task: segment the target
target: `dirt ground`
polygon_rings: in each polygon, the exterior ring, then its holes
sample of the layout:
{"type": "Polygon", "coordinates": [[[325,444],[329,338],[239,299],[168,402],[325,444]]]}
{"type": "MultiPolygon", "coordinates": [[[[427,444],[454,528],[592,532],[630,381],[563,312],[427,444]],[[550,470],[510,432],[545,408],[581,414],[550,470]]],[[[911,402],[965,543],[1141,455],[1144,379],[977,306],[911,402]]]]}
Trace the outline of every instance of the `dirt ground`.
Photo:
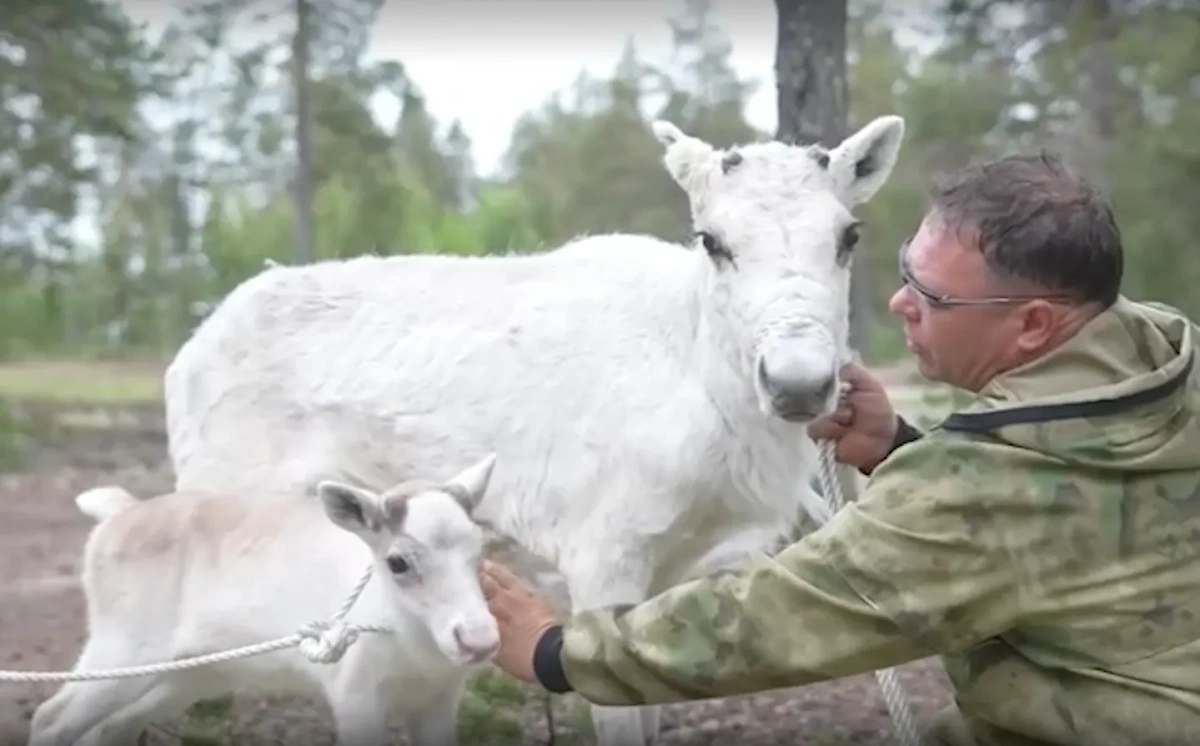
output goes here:
{"type": "MultiPolygon", "coordinates": [[[[122,426],[116,429],[89,428],[56,434],[21,472],[0,475],[0,567],[5,579],[0,587],[0,670],[62,670],[70,668],[84,638],[84,609],[77,579],[80,553],[90,522],[75,509],[72,498],[85,488],[115,482],[141,495],[167,489],[170,483],[161,413],[153,409],[122,417],[122,426]]],[[[888,743],[893,737],[892,726],[876,680],[868,674],[830,683],[752,696],[666,707],[663,719],[662,744],[849,744],[888,743]]],[[[239,700],[225,738],[231,743],[333,743],[324,705],[292,700],[239,700]]],[[[54,684],[32,685],[0,682],[0,746],[24,743],[32,710],[58,687],[54,684]]],[[[951,700],[938,662],[928,659],[900,668],[900,679],[920,721],[926,719],[951,700]]],[[[518,707],[525,744],[551,743],[540,701],[533,697],[518,707]]],[[[558,728],[569,727],[569,709],[580,705],[567,698],[558,705],[558,728]]],[[[485,730],[463,740],[465,744],[499,741],[485,730]]],[[[581,741],[557,729],[557,743],[581,741]]],[[[74,417],[75,421],[96,423],[97,417],[74,417]]],[[[156,735],[154,743],[171,743],[171,739],[156,735]]]]}

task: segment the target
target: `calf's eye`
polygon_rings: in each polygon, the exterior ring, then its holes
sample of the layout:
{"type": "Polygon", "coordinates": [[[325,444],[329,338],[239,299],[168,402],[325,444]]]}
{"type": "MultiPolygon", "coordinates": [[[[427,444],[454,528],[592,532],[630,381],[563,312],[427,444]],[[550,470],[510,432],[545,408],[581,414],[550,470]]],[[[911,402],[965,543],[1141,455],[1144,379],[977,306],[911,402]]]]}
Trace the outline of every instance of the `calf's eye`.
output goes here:
{"type": "Polygon", "coordinates": [[[387,564],[391,572],[395,574],[401,574],[405,573],[411,568],[411,564],[401,555],[391,555],[387,557],[387,564]]]}

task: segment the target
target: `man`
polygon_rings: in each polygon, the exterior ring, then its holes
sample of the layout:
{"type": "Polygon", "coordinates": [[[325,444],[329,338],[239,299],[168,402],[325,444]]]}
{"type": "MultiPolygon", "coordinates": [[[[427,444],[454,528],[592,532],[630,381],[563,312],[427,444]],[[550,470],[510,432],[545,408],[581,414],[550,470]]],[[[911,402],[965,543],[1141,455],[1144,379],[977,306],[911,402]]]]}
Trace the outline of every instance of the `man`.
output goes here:
{"type": "Polygon", "coordinates": [[[942,654],[958,705],[935,722],[931,733],[943,742],[980,744],[1173,744],[1200,742],[1200,407],[1192,327],[1186,318],[1164,305],[1135,303],[1119,295],[1123,259],[1118,229],[1106,201],[1049,155],[1009,157],[967,170],[934,190],[931,205],[913,238],[900,249],[901,287],[889,301],[924,376],[974,393],[972,404],[923,435],[896,417],[880,384],[857,365],[844,371],[853,388],[842,411],[810,428],[815,437],[836,439],[838,458],[871,475],[860,501],[775,557],[749,556],[738,567],[677,586],[639,605],[580,612],[561,625],[547,606],[502,567],[486,566],[480,577],[502,629],[498,666],[519,678],[606,705],[652,704],[741,694],[832,679],[942,654]]]}

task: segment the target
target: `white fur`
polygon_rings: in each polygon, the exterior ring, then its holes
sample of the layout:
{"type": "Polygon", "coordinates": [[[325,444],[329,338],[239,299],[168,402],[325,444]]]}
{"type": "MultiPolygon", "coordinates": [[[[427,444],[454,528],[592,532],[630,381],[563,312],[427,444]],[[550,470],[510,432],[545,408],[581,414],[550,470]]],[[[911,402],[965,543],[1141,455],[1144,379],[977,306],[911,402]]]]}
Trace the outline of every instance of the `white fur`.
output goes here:
{"type": "Polygon", "coordinates": [[[76,670],[106,669],[163,662],[255,644],[290,635],[310,621],[330,620],[370,564],[375,572],[347,618],[350,623],[391,626],[393,634],[363,633],[340,661],[331,664],[311,663],[296,648],[183,671],[128,679],[69,683],[34,713],[31,746],[126,746],[149,723],[179,714],[194,701],[235,691],[256,690],[274,694],[323,692],[335,716],[339,744],[365,746],[386,743],[390,718],[405,717],[415,746],[444,746],[455,743],[457,708],[469,673],[492,655],[499,641],[497,628],[483,598],[476,575],[483,548],[483,532],[467,515],[486,488],[494,460],[490,456],[451,480],[460,488],[457,500],[434,484],[396,487],[408,495],[402,516],[387,520],[383,497],[357,487],[326,481],[318,488],[323,502],[297,500],[295,495],[181,493],[141,502],[119,487],[96,488],[77,497],[81,509],[100,520],[85,545],[83,578],[90,634],[76,670]],[[395,574],[386,562],[393,555],[405,556],[411,568],[395,574]]]}
{"type": "Polygon", "coordinates": [[[137,502],[137,498],[132,495],[125,489],[117,486],[105,486],[87,490],[76,497],[75,502],[80,511],[97,522],[105,520],[129,507],[137,502]]]}
{"type": "MultiPolygon", "coordinates": [[[[640,600],[687,577],[770,547],[794,525],[800,509],[823,518],[828,513],[810,485],[817,462],[804,424],[836,403],[836,367],[849,357],[846,347],[850,264],[837,262],[839,238],[854,221],[850,210],[882,186],[894,165],[905,125],[893,115],[874,120],[820,160],[821,150],[772,142],[740,146],[741,162],[725,171],[722,152],[662,121],[653,129],[665,146],[664,165],[687,194],[696,230],[717,234],[732,251],[735,265],[713,261],[700,243],[684,247],[641,235],[606,235],[584,238],[542,255],[469,258],[433,255],[358,258],[268,269],[236,288],[181,349],[165,375],[165,392],[171,455],[181,489],[255,489],[308,490],[330,475],[380,486],[424,468],[448,474],[494,449],[501,461],[478,517],[561,569],[577,609],[640,600]],[[780,417],[781,400],[803,413],[780,417]]],[[[637,712],[596,714],[601,743],[628,745],[656,730],[655,709],[648,709],[640,727],[637,712]]]]}

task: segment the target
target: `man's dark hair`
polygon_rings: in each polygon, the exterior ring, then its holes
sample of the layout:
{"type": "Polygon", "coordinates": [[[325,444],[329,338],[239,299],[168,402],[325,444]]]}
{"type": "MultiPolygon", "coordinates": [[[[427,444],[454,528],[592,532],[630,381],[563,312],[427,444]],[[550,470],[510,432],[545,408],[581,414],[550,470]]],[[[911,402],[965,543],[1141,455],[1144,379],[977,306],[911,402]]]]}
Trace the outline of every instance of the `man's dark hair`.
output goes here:
{"type": "Polygon", "coordinates": [[[1044,152],[1032,155],[1012,155],[969,167],[934,184],[931,210],[946,227],[976,244],[989,268],[999,277],[1031,282],[1053,292],[1064,293],[1081,302],[1095,302],[1106,308],[1117,299],[1123,275],[1123,252],[1119,230],[1109,202],[1090,182],[1072,172],[1054,155],[1044,152]]]}

